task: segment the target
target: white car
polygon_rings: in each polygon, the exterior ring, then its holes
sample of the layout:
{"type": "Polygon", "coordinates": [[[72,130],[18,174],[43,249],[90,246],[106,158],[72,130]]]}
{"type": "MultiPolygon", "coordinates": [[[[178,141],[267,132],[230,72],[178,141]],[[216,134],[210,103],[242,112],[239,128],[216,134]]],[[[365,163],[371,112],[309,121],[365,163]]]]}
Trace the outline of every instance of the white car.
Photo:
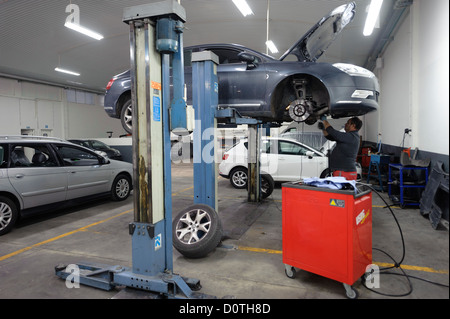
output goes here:
{"type": "MultiPolygon", "coordinates": [[[[329,176],[328,159],[327,155],[329,149],[335,145],[335,143],[326,142],[321,151],[292,139],[275,137],[263,137],[261,141],[260,168],[261,173],[265,173],[270,174],[275,182],[297,181],[304,178],[317,177],[323,178],[329,176]]],[[[247,148],[248,142],[245,138],[225,152],[219,167],[219,174],[223,177],[229,179],[233,187],[242,189],[247,187],[247,148]]],[[[360,179],[361,174],[361,167],[357,162],[357,171],[360,179]]]]}

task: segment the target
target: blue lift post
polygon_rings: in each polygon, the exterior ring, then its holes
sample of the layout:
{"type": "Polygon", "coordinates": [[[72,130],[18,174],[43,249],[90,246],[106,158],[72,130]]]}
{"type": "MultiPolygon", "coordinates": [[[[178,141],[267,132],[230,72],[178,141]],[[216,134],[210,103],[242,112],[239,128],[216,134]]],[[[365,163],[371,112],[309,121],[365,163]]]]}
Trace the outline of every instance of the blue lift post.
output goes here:
{"type": "Polygon", "coordinates": [[[215,138],[215,134],[218,119],[226,120],[236,124],[247,124],[249,129],[248,144],[248,202],[260,202],[261,198],[260,191],[260,152],[259,154],[261,136],[259,131],[260,121],[249,118],[241,118],[235,110],[230,108],[218,110],[218,85],[217,66],[219,62],[217,55],[210,51],[203,51],[192,53],[192,63],[193,103],[195,111],[194,150],[194,202],[197,204],[205,204],[213,208],[218,211],[217,196],[217,173],[215,154],[216,143],[215,138]]]}
{"type": "Polygon", "coordinates": [[[193,85],[193,103],[195,114],[194,145],[193,157],[194,165],[194,204],[206,204],[217,211],[217,178],[215,151],[215,131],[217,127],[217,122],[215,115],[218,105],[218,88],[217,65],[220,63],[218,58],[211,50],[192,53],[192,82],[196,85],[193,85]]]}
{"type": "Polygon", "coordinates": [[[178,298],[216,298],[192,291],[200,289],[200,280],[185,278],[173,273],[172,223],[170,141],[170,129],[186,127],[186,109],[184,103],[179,100],[184,88],[183,67],[183,49],[182,32],[185,19],[185,9],[174,0],[160,2],[125,8],[123,21],[130,26],[130,48],[133,112],[134,215],[134,222],[129,224],[129,232],[132,237],[132,268],[122,266],[87,263],[64,265],[57,265],[55,269],[56,275],[66,280],[78,280],[79,283],[106,290],[112,290],[118,285],[154,293],[156,297],[178,298]],[[169,68],[173,58],[173,72],[174,98],[170,104],[170,79],[169,68]],[[163,183],[164,188],[159,187],[163,183]]]}

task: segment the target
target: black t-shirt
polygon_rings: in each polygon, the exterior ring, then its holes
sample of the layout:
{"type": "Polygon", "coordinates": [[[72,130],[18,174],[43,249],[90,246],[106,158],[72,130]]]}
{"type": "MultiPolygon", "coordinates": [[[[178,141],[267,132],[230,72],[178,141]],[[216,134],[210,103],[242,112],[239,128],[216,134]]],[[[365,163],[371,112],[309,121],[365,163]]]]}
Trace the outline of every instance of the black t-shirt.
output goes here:
{"type": "Polygon", "coordinates": [[[342,132],[335,130],[333,127],[329,126],[326,130],[328,134],[326,138],[332,141],[336,141],[337,143],[330,156],[330,169],[334,171],[335,170],[350,171],[356,171],[356,167],[355,163],[360,142],[359,137],[358,131],[342,132]]]}

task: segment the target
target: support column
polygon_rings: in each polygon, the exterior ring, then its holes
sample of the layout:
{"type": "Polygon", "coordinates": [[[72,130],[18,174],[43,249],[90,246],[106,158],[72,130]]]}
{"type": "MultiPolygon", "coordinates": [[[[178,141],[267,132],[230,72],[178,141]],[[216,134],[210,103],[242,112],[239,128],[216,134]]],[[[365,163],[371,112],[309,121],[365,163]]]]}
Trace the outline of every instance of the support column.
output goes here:
{"type": "Polygon", "coordinates": [[[261,202],[260,185],[260,132],[258,128],[260,126],[257,124],[248,125],[248,149],[247,153],[248,163],[248,202],[261,202]]]}
{"type": "Polygon", "coordinates": [[[217,126],[217,121],[215,115],[218,105],[218,82],[217,73],[218,57],[213,53],[209,51],[192,53],[192,63],[193,67],[192,82],[196,84],[193,88],[193,104],[195,112],[194,145],[194,204],[206,204],[217,211],[217,170],[215,156],[216,142],[215,137],[215,133],[217,126]]]}

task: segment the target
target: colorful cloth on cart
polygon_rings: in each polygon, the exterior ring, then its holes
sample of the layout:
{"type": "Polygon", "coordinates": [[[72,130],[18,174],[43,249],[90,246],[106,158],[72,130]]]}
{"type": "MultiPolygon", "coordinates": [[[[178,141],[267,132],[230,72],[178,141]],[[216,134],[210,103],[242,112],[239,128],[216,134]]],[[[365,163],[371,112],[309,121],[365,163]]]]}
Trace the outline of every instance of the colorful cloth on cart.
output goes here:
{"type": "Polygon", "coordinates": [[[344,177],[338,176],[340,177],[336,177],[318,178],[319,177],[305,178],[302,182],[307,185],[326,188],[342,190],[343,189],[352,189],[356,190],[356,181],[354,180],[348,180],[344,177]]]}

